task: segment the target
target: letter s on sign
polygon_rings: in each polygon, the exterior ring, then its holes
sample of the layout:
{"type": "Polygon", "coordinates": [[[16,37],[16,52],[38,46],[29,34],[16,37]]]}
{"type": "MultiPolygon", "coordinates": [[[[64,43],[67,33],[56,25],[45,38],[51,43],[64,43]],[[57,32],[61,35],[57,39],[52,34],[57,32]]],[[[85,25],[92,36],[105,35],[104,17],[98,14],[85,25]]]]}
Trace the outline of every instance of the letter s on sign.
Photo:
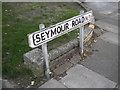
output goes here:
{"type": "Polygon", "coordinates": [[[41,40],[40,35],[38,32],[37,34],[33,34],[33,41],[34,45],[35,45],[39,44],[40,40],[41,40]]]}

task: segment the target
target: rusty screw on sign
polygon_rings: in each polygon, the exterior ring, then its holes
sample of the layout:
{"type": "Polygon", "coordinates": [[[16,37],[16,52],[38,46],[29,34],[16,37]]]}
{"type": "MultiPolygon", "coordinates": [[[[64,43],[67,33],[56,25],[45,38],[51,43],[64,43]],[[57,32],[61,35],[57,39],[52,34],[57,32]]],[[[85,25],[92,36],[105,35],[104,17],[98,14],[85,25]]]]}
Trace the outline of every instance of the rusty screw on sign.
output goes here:
{"type": "MultiPolygon", "coordinates": [[[[49,78],[50,80],[50,74],[49,63],[48,56],[47,47],[47,43],[43,43],[45,44],[42,44],[42,51],[45,62],[46,68],[45,74],[48,80],[49,78]]],[[[39,27],[40,30],[46,27],[45,26],[44,24],[40,24],[39,27]]]]}

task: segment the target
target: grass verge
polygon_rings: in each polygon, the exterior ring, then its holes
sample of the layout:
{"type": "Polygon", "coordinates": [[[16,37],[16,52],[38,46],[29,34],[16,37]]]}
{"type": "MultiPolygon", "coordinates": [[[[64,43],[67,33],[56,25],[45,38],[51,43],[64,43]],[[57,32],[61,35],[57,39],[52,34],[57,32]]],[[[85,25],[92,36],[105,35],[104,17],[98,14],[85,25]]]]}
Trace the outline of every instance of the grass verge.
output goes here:
{"type": "MultiPolygon", "coordinates": [[[[23,64],[23,54],[27,52],[32,49],[28,47],[27,33],[28,34],[37,31],[38,29],[39,24],[45,24],[46,27],[52,25],[70,18],[79,14],[79,13],[82,8],[76,3],[35,3],[18,3],[14,2],[10,3],[4,3],[6,2],[2,3],[2,44],[2,67],[3,77],[6,78],[11,79],[22,78],[26,75],[27,76],[33,76],[31,70],[27,69],[23,64]]],[[[76,36],[78,32],[79,31],[75,30],[71,32],[60,37],[55,39],[48,43],[48,50],[54,49],[55,48],[63,44],[72,39],[76,38],[76,36]]]]}

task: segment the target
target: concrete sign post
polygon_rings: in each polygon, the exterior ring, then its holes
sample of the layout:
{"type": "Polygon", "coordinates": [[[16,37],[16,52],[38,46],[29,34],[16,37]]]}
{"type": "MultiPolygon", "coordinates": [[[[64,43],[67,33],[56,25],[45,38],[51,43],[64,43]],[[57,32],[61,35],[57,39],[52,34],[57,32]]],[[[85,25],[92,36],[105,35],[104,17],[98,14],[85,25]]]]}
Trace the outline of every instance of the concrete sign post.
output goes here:
{"type": "MultiPolygon", "coordinates": [[[[79,40],[80,38],[80,45],[79,43],[80,47],[80,52],[82,56],[83,54],[83,52],[84,48],[83,50],[84,46],[83,48],[84,36],[84,25],[80,27],[80,31],[79,36],[80,34],[79,38],[80,36],[79,40]]],[[[82,10],[81,9],[80,14],[83,14],[84,12],[84,10],[82,10]]]]}
{"type": "MultiPolygon", "coordinates": [[[[48,56],[47,47],[47,43],[43,43],[45,44],[42,44],[42,50],[43,56],[45,61],[46,69],[45,73],[47,78],[49,79],[50,77],[49,73],[50,75],[49,63],[48,56]]],[[[44,24],[40,24],[39,27],[40,30],[46,27],[45,26],[44,24]]]]}

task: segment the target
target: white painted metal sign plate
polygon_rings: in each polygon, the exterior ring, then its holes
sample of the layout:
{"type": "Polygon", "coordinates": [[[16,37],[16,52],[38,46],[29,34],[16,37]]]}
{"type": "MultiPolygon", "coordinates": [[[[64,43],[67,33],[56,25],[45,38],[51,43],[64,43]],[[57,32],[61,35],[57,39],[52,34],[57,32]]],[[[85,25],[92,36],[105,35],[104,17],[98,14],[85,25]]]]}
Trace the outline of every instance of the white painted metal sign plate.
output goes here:
{"type": "Polygon", "coordinates": [[[76,16],[64,21],[51,26],[40,30],[30,34],[28,34],[28,38],[29,46],[32,48],[34,48],[43,44],[56,38],[73,30],[79,28],[79,27],[84,25],[93,21],[92,18],[93,20],[93,16],[92,11],[91,11],[84,13],[84,14],[76,16]]]}

